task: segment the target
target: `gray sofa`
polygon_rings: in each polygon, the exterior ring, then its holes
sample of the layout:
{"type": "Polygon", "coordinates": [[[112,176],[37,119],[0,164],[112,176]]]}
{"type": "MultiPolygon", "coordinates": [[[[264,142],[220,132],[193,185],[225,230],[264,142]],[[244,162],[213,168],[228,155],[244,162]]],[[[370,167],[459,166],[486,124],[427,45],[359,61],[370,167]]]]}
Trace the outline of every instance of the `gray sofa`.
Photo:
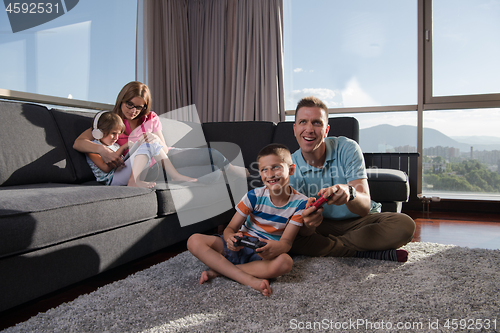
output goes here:
{"type": "MultiPolygon", "coordinates": [[[[159,182],[155,189],[104,186],[96,183],[83,155],[72,148],[75,138],[92,124],[93,113],[57,110],[34,104],[0,101],[0,112],[5,120],[0,126],[2,141],[0,165],[0,296],[0,312],[8,309],[187,239],[194,232],[209,232],[219,225],[227,223],[234,213],[234,205],[250,187],[260,186],[260,182],[254,162],[259,149],[272,142],[285,143],[293,152],[297,147],[291,123],[253,122],[211,123],[199,124],[163,119],[165,137],[169,145],[188,148],[209,146],[220,151],[234,164],[244,164],[252,175],[242,183],[241,179],[233,178],[217,170],[205,170],[203,174],[212,174],[214,181],[189,185],[159,182]]],[[[383,209],[397,211],[408,198],[408,180],[404,172],[378,169],[370,174],[369,184],[373,199],[383,202],[383,209]]],[[[348,118],[332,118],[330,134],[347,136],[357,140],[359,133],[357,120],[348,118]]],[[[198,177],[197,171],[186,168],[183,173],[198,177]]]]}

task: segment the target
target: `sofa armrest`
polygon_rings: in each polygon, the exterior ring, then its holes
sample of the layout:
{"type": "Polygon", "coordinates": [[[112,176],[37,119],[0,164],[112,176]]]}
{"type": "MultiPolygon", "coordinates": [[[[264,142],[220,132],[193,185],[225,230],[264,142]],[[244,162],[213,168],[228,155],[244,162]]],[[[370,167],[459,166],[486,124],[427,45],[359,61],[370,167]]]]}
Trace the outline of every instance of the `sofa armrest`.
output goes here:
{"type": "Polygon", "coordinates": [[[372,199],[377,202],[407,202],[409,198],[409,182],[408,177],[405,172],[393,169],[369,168],[367,170],[368,182],[372,199]]]}

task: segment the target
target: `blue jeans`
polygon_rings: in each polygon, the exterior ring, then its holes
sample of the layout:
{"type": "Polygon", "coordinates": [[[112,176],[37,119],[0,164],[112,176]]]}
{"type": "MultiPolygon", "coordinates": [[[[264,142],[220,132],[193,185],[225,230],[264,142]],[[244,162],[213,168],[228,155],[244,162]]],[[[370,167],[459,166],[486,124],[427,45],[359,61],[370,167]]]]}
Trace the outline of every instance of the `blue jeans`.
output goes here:
{"type": "Polygon", "coordinates": [[[236,265],[243,264],[258,260],[262,260],[262,258],[258,255],[256,251],[250,248],[244,247],[238,251],[232,251],[227,248],[227,244],[224,239],[223,235],[218,235],[222,239],[224,247],[224,254],[225,258],[229,260],[232,264],[236,265]]]}

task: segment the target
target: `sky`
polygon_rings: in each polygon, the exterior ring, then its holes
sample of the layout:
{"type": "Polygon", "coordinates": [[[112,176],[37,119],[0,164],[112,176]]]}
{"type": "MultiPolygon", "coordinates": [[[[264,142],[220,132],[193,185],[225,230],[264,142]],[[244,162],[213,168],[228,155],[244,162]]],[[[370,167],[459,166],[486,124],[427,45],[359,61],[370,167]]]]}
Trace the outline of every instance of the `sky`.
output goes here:
{"type": "Polygon", "coordinates": [[[331,107],[394,105],[417,104],[417,32],[416,1],[384,1],[384,6],[380,6],[380,1],[351,1],[313,0],[307,1],[285,0],[284,4],[285,38],[285,78],[287,87],[294,87],[286,91],[286,109],[294,109],[294,99],[315,91],[331,107]],[[397,95],[392,93],[394,86],[399,86],[397,95]]]}
{"type": "Polygon", "coordinates": [[[0,78],[0,88],[89,101],[114,104],[117,95],[123,85],[135,79],[135,53],[137,0],[81,0],[72,10],[51,21],[24,31],[13,33],[6,11],[0,10],[0,62],[3,66],[0,78]]]}
{"type": "MultiPolygon", "coordinates": [[[[417,51],[417,0],[386,0],[382,1],[364,0],[345,1],[339,0],[284,0],[285,76],[285,104],[287,110],[293,110],[301,97],[315,95],[324,101],[329,108],[417,104],[417,51]]],[[[434,26],[433,30],[434,92],[435,96],[500,92],[500,39],[500,0],[478,0],[473,2],[465,0],[435,0],[433,10],[434,26]]],[[[484,109],[425,112],[424,126],[436,129],[449,136],[480,135],[500,136],[500,109],[484,109]]],[[[416,125],[416,112],[396,113],[356,114],[362,128],[388,123],[394,125],[416,125]]]]}
{"type": "MultiPolygon", "coordinates": [[[[299,98],[310,95],[319,96],[330,107],[350,107],[392,105],[411,105],[417,103],[417,0],[284,0],[285,72],[285,106],[288,111],[294,109],[299,98]]],[[[0,88],[113,104],[117,94],[124,84],[135,79],[136,0],[81,0],[71,11],[52,21],[25,31],[12,33],[6,11],[0,11],[0,63],[4,64],[0,77],[0,88]]],[[[434,0],[434,77],[435,95],[500,92],[500,41],[500,0],[434,0]]],[[[477,135],[500,135],[500,109],[495,109],[426,112],[424,126],[434,128],[450,136],[477,135]]],[[[416,125],[416,114],[412,112],[396,113],[356,114],[362,128],[388,123],[395,125],[416,125]]]]}

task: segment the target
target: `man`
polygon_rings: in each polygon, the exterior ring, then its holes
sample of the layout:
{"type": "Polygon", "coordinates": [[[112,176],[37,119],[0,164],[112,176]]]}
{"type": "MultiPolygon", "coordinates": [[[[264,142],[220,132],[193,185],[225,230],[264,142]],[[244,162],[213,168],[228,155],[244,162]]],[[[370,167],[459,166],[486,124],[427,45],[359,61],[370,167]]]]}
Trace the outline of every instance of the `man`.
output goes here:
{"type": "MultiPolygon", "coordinates": [[[[363,157],[360,147],[355,141],[342,137],[326,137],[329,131],[327,108],[322,101],[314,97],[305,97],[298,103],[295,116],[294,133],[300,148],[292,156],[296,169],[295,174],[291,176],[290,185],[309,197],[315,196],[328,198],[326,205],[320,208],[310,206],[303,212],[304,224],[296,238],[290,253],[315,256],[360,257],[405,262],[409,252],[399,248],[412,240],[415,229],[415,223],[409,216],[399,213],[378,213],[380,205],[371,201],[363,157]]],[[[310,198],[307,204],[309,205],[316,199],[310,198]]]]}

